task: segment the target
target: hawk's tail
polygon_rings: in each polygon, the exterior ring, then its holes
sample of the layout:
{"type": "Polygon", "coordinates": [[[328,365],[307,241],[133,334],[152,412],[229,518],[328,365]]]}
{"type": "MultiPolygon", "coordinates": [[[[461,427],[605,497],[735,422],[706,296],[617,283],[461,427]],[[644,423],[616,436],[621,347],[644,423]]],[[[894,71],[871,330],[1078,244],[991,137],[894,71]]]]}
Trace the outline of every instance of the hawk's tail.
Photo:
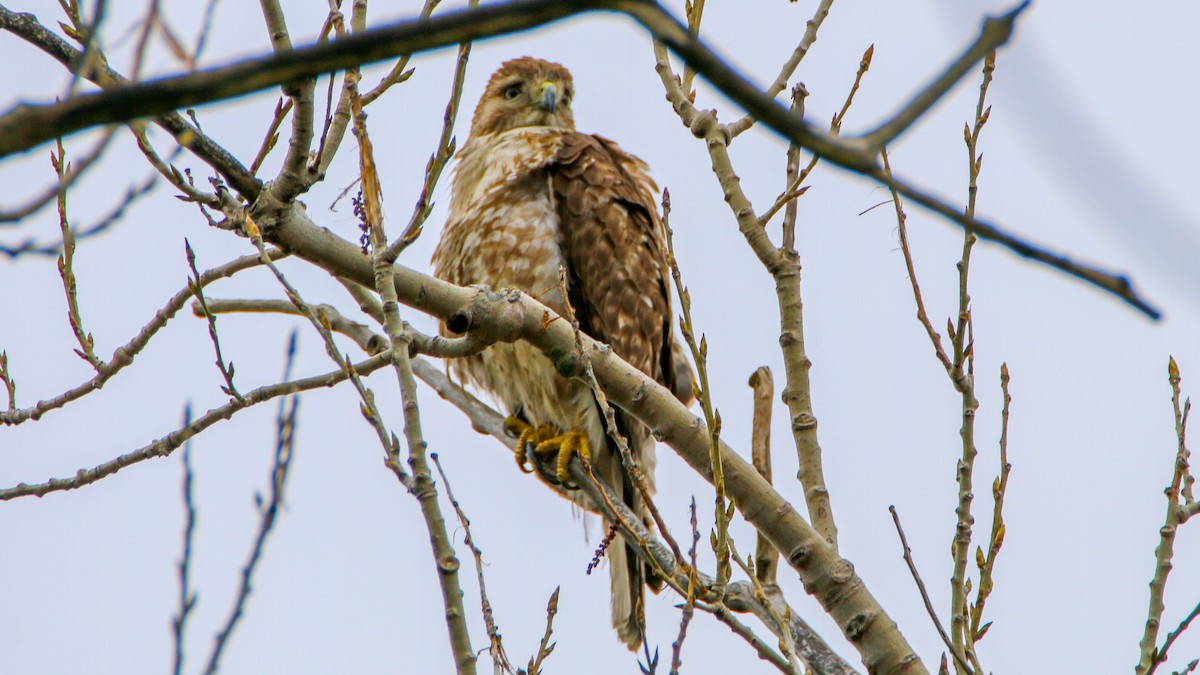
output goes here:
{"type": "MultiPolygon", "coordinates": [[[[619,534],[608,548],[612,601],[612,622],[621,641],[634,652],[642,646],[645,629],[645,592],[648,582],[656,593],[662,584],[646,566],[637,552],[619,534]]],[[[638,515],[649,530],[653,532],[654,526],[640,493],[623,467],[617,449],[610,443],[608,449],[611,454],[610,469],[607,473],[610,484],[634,514],[638,515]]],[[[621,413],[616,417],[630,444],[630,448],[643,470],[651,495],[655,490],[653,477],[656,463],[655,442],[648,429],[639,424],[628,424],[629,420],[621,413]]]]}
{"type": "Polygon", "coordinates": [[[645,586],[644,567],[638,555],[618,536],[609,547],[607,553],[611,579],[612,607],[612,623],[618,634],[620,640],[632,651],[636,651],[641,647],[644,637],[644,600],[645,586]]]}

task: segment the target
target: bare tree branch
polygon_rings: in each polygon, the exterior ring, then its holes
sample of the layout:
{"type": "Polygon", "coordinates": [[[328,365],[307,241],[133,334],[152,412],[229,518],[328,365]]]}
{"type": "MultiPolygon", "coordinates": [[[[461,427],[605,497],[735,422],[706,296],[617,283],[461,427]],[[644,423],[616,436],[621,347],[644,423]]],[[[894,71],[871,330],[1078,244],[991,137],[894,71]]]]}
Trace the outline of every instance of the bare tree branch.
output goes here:
{"type": "MultiPolygon", "coordinates": [[[[1189,451],[1186,445],[1186,421],[1191,401],[1181,401],[1181,377],[1178,365],[1172,356],[1168,364],[1168,377],[1172,392],[1172,402],[1175,418],[1177,445],[1172,480],[1165,492],[1168,503],[1163,525],[1159,531],[1160,541],[1155,550],[1155,569],[1150,584],[1148,615],[1139,647],[1139,661],[1135,669],[1136,675],[1150,675],[1165,658],[1165,646],[1163,651],[1157,650],[1157,638],[1165,608],[1164,597],[1167,578],[1173,566],[1174,544],[1180,521],[1179,497],[1184,478],[1189,472],[1189,451]]],[[[1180,632],[1190,623],[1190,618],[1181,625],[1180,632]]]]}
{"type": "MultiPolygon", "coordinates": [[[[768,593],[768,599],[774,607],[774,613],[757,599],[749,582],[736,581],[727,585],[721,602],[702,605],[705,611],[713,612],[727,623],[720,608],[753,613],[774,631],[789,631],[801,657],[811,666],[817,675],[849,675],[857,672],[828,647],[822,638],[784,601],[781,593],[768,593]],[[788,625],[784,626],[772,622],[772,616],[788,617],[788,625]]],[[[605,516],[621,526],[636,531],[622,532],[649,563],[668,576],[664,580],[685,594],[691,582],[686,566],[681,565],[669,547],[648,532],[640,520],[601,482],[591,480],[576,458],[569,465],[572,480],[589,494],[595,503],[611,511],[605,516]]],[[[515,440],[506,431],[503,416],[453,382],[433,363],[419,357],[412,360],[414,372],[443,398],[466,414],[476,432],[492,436],[510,450],[515,450],[515,440]]],[[[764,644],[743,625],[728,624],[740,635],[750,640],[752,644],[764,644]]],[[[713,578],[697,571],[698,593],[712,585],[713,578]]],[[[786,673],[787,661],[767,647],[767,652],[774,655],[776,665],[782,664],[786,673]]]]}
{"type": "MultiPolygon", "coordinates": [[[[884,664],[903,664],[913,672],[923,672],[906,641],[847,561],[842,559],[747,462],[722,442],[721,455],[728,493],[745,518],[767,537],[805,581],[807,590],[821,600],[849,640],[861,651],[869,668],[888,669],[884,664]]],[[[477,334],[484,341],[510,341],[521,337],[550,357],[562,373],[579,374],[580,363],[574,348],[575,335],[566,321],[555,321],[556,313],[525,294],[460,287],[395,264],[395,284],[399,301],[477,334]]],[[[673,448],[706,480],[712,481],[708,434],[703,424],[669,391],[585,335],[582,343],[588,352],[598,381],[611,401],[647,424],[656,435],[673,448]]],[[[268,237],[299,256],[336,275],[363,284],[370,284],[374,274],[369,259],[353,244],[312,223],[298,205],[280,219],[263,223],[268,237]]]]}
{"type": "Polygon", "coordinates": [[[889,506],[889,510],[902,545],[903,557],[917,586],[926,610],[944,643],[956,661],[956,667],[960,667],[968,673],[972,672],[971,667],[955,645],[951,641],[931,602],[924,583],[918,571],[905,535],[897,510],[894,506],[889,506]]]}
{"type": "MultiPolygon", "coordinates": [[[[90,126],[158,114],[158,122],[222,174],[246,199],[258,198],[261,185],[239,162],[171,110],[237,96],[287,82],[386,58],[531,28],[587,11],[606,10],[628,14],[709,81],[764,124],[830,162],[889,185],[917,203],[1021,255],[1049,265],[1112,293],[1154,319],[1160,312],[1139,295],[1126,277],[1083,265],[1005,233],[993,225],[962,214],[955,207],[881,171],[876,157],[883,144],[875,137],[841,137],[820,132],[767,96],[710,50],[658,4],[647,0],[576,0],[568,4],[552,0],[515,0],[374,29],[332,42],[198,72],[76,97],[66,104],[37,106],[19,105],[0,117],[0,157],[31,148],[48,140],[90,126]]],[[[935,102],[952,82],[950,76],[970,70],[966,58],[1002,46],[1021,7],[984,25],[1006,27],[985,29],[975,44],[898,115],[896,123],[886,123],[877,134],[881,138],[912,123],[906,119],[935,102]]],[[[66,64],[75,51],[27,15],[19,15],[0,5],[0,27],[26,38],[66,64]]],[[[117,73],[107,70],[94,76],[103,83],[119,82],[117,73]]],[[[280,208],[279,201],[271,200],[266,206],[280,208]]]]}
{"type": "MultiPolygon", "coordinates": [[[[190,589],[190,572],[196,516],[196,512],[193,500],[193,476],[190,459],[191,440],[184,442],[182,457],[183,479],[182,486],[184,510],[183,548],[178,566],[179,586],[179,611],[172,620],[174,655],[172,675],[181,675],[184,661],[184,648],[186,632],[186,622],[197,601],[197,595],[190,589]]],[[[191,409],[190,404],[185,409],[183,424],[187,427],[191,422],[191,409]]]]}
{"type": "MultiPolygon", "coordinates": [[[[136,355],[148,344],[150,340],[184,305],[193,295],[190,285],[177,292],[129,342],[116,349],[110,358],[91,380],[52,398],[43,400],[28,408],[0,412],[0,425],[17,425],[29,420],[38,420],[47,412],[61,407],[103,387],[106,382],[131,363],[136,355]]],[[[201,287],[259,264],[258,255],[242,257],[207,271],[199,276],[201,287]]],[[[287,256],[283,252],[272,249],[277,257],[287,256]]]]}
{"type": "MultiPolygon", "coordinates": [[[[54,478],[39,484],[20,483],[13,487],[0,490],[0,502],[24,496],[43,496],[53,492],[77,489],[96,482],[134,464],[157,457],[167,456],[189,439],[220,421],[229,419],[238,412],[271,399],[313,389],[333,387],[350,377],[343,368],[324,374],[257,388],[246,393],[242,400],[233,400],[204,414],[192,422],[143,447],[110,460],[90,469],[81,469],[71,478],[54,478]]],[[[385,352],[352,365],[358,374],[367,374],[389,364],[389,354],[385,352]]]]}
{"type": "MultiPolygon", "coordinates": [[[[228,180],[237,191],[247,197],[257,196],[261,184],[236,158],[176,112],[169,112],[180,105],[162,109],[155,122],[174,136],[179,144],[187,148],[228,180]]],[[[0,4],[0,30],[7,30],[27,41],[69,68],[82,62],[83,54],[40,24],[35,15],[15,13],[0,4]]],[[[104,64],[93,64],[93,69],[79,72],[100,86],[126,85],[132,87],[142,87],[146,84],[132,85],[122,76],[104,64]]],[[[148,115],[125,109],[124,122],[148,115]]],[[[103,96],[104,92],[77,96],[72,100],[84,100],[94,96],[103,96]]],[[[56,133],[40,142],[63,134],[56,133]]],[[[1,157],[9,153],[0,152],[1,157]]]]}
{"type": "MultiPolygon", "coordinates": [[[[266,542],[273,529],[283,500],[284,490],[293,456],[299,398],[294,394],[281,399],[276,422],[276,445],[271,473],[269,498],[263,503],[259,497],[260,522],[247,562],[241,572],[239,585],[232,608],[222,627],[218,632],[204,674],[211,675],[219,670],[220,659],[229,640],[244,614],[245,606],[252,591],[252,582],[265,548],[266,542]]],[[[296,334],[294,330],[290,336],[283,376],[284,381],[288,380],[294,362],[296,343],[296,334]]]]}

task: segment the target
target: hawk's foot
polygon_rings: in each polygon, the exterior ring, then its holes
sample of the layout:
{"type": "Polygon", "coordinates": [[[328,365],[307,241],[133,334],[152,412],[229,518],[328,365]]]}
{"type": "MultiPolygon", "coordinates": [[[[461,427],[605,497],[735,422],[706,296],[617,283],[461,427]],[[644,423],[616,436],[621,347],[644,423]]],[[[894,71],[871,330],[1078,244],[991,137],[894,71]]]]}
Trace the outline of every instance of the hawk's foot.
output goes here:
{"type": "Polygon", "coordinates": [[[504,423],[506,431],[517,437],[515,458],[521,471],[525,473],[532,473],[534,469],[525,467],[528,462],[528,450],[531,445],[536,449],[542,443],[555,437],[557,429],[551,425],[543,425],[539,427],[535,427],[515,416],[509,416],[504,423]]]}
{"type": "Polygon", "coordinates": [[[572,456],[577,454],[582,458],[586,460],[591,458],[590,447],[586,433],[581,431],[571,431],[564,434],[543,440],[535,447],[534,452],[538,455],[548,458],[556,455],[556,476],[559,482],[564,485],[570,485],[568,466],[572,456]]]}

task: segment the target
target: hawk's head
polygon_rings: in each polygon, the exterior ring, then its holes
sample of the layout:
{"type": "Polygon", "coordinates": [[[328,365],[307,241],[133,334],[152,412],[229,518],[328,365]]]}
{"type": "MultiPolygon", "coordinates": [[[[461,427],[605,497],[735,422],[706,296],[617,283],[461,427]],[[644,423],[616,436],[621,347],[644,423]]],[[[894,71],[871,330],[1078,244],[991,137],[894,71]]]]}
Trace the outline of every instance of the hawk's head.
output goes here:
{"type": "Polygon", "coordinates": [[[524,127],[543,126],[574,130],[574,119],[570,106],[573,95],[573,80],[569,71],[560,64],[530,57],[520,57],[506,62],[492,75],[475,111],[471,131],[473,137],[524,127]]]}

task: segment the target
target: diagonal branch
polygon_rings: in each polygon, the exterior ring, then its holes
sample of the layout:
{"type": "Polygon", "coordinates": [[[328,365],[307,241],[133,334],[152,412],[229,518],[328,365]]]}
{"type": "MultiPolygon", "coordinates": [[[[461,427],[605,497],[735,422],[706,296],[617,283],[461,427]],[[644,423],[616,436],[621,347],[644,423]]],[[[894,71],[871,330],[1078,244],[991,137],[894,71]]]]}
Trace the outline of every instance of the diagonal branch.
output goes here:
{"type": "MultiPolygon", "coordinates": [[[[697,603],[698,607],[711,611],[738,632],[738,628],[719,613],[721,609],[753,613],[773,631],[789,630],[801,656],[817,675],[851,675],[857,672],[829,648],[822,638],[784,601],[781,594],[768,595],[767,601],[773,606],[769,607],[758,600],[749,582],[739,581],[728,584],[719,604],[697,603]],[[771,622],[778,616],[788,617],[785,628],[771,622]]],[[[573,459],[569,466],[572,479],[592,496],[594,503],[606,508],[606,518],[628,529],[627,540],[645,543],[637,548],[640,554],[647,557],[647,562],[668,576],[665,580],[675,588],[688,589],[690,581],[688,566],[677,564],[680,559],[674,555],[670,548],[651,534],[608,486],[599,481],[593,481],[577,459],[573,459]]],[[[508,435],[504,425],[504,417],[451,380],[436,366],[428,360],[414,358],[412,362],[415,374],[445,399],[466,415],[477,432],[492,436],[510,450],[515,450],[515,439],[508,435]]],[[[696,571],[697,592],[712,585],[713,577],[696,571]]],[[[786,661],[767,648],[780,662],[786,670],[786,661]]]]}
{"type": "MultiPolygon", "coordinates": [[[[1029,244],[990,225],[960,213],[954,206],[895,179],[885,178],[877,161],[880,137],[843,137],[821,132],[758,90],[756,86],[732,68],[657,3],[646,0],[512,0],[425,19],[405,21],[351,35],[343,39],[220,67],[79,96],[59,105],[18,105],[0,117],[0,157],[27,150],[54,138],[92,126],[160,114],[156,121],[226,178],[246,199],[258,198],[262,185],[235,159],[173,110],[235,97],[291,81],[396,56],[537,27],[583,12],[607,10],[630,16],[755,119],[827,161],[895,188],[905,196],[982,237],[1091,283],[1125,301],[1154,319],[1160,312],[1141,297],[1126,277],[1075,263],[1065,256],[1029,244]]],[[[33,16],[17,14],[0,5],[0,28],[17,34],[68,65],[79,53],[39,24],[33,16]]],[[[950,75],[940,76],[899,115],[910,115],[937,100],[952,82],[950,75]]],[[[984,31],[969,53],[1002,46],[1010,31],[984,31]]],[[[87,74],[103,85],[126,81],[108,69],[87,74]]],[[[946,72],[953,75],[970,69],[963,56],[946,72]]],[[[1011,23],[1019,9],[1006,15],[1011,23]]]]}
{"type": "MultiPolygon", "coordinates": [[[[39,484],[18,483],[15,487],[0,489],[0,502],[24,496],[42,496],[54,492],[78,489],[96,482],[134,464],[157,457],[167,456],[191,438],[220,421],[229,419],[239,411],[272,399],[313,389],[332,387],[348,379],[348,373],[340,368],[329,373],[261,387],[245,393],[242,400],[233,400],[225,405],[213,409],[186,425],[138,449],[115,458],[90,469],[81,469],[69,478],[54,478],[39,484]]],[[[390,354],[385,352],[352,365],[354,371],[362,376],[389,364],[390,354]]]]}
{"type": "MultiPolygon", "coordinates": [[[[221,656],[233,632],[244,615],[246,604],[252,591],[252,582],[269,536],[273,530],[283,499],[285,486],[293,456],[299,398],[294,394],[280,399],[276,422],[276,443],[271,474],[269,498],[259,505],[260,523],[247,561],[241,572],[239,585],[233,606],[222,627],[218,632],[204,674],[209,675],[218,672],[221,656]]],[[[290,376],[296,351],[296,334],[293,330],[289,341],[283,376],[285,382],[290,376]]]]}
{"type": "MultiPolygon", "coordinates": [[[[171,106],[152,112],[124,109],[121,116],[124,122],[157,114],[155,122],[174,136],[176,141],[212,167],[243,195],[249,197],[257,195],[261,184],[234,156],[190,123],[171,106]]],[[[0,4],[0,29],[9,31],[40,49],[69,69],[82,61],[83,54],[58,36],[41,25],[33,14],[17,14],[0,4]]],[[[82,76],[103,87],[142,87],[146,84],[133,84],[105,64],[93,64],[93,69],[81,72],[82,76]]],[[[77,95],[72,101],[89,100],[107,93],[77,95]]],[[[74,127],[74,131],[93,125],[84,123],[74,127]]],[[[35,144],[49,140],[60,133],[52,135],[35,144]]],[[[9,119],[9,114],[5,114],[0,120],[9,119]]],[[[9,152],[0,151],[0,156],[6,156],[9,152]]],[[[0,128],[6,124],[0,121],[0,128]]]]}
{"type": "MultiPolygon", "coordinates": [[[[912,649],[852,567],[739,454],[722,442],[720,450],[727,490],[743,517],[762,533],[799,574],[807,590],[820,601],[849,640],[859,650],[869,668],[887,672],[903,663],[910,673],[926,672],[912,649]]],[[[557,314],[528,295],[513,292],[498,293],[478,288],[463,288],[395,264],[394,278],[398,301],[461,327],[487,341],[524,339],[551,359],[563,374],[581,375],[574,348],[575,336],[567,321],[556,321],[557,314]]],[[[596,379],[612,402],[644,422],[706,480],[711,481],[710,440],[704,425],[669,391],[585,335],[582,346],[589,351],[596,379]]],[[[268,238],[329,272],[364,285],[372,284],[374,275],[370,259],[355,245],[314,224],[298,205],[274,222],[263,221],[268,238]]]]}
{"type": "MultiPolygon", "coordinates": [[[[28,408],[8,410],[0,413],[0,425],[17,425],[27,421],[40,419],[46,412],[60,408],[102,387],[113,377],[132,362],[137,354],[142,351],[156,333],[166,325],[193,295],[191,286],[193,282],[189,281],[189,285],[175,294],[130,341],[118,348],[93,378],[74,388],[51,398],[43,400],[28,408]]],[[[251,255],[238,258],[230,262],[200,274],[198,285],[202,287],[220,279],[229,277],[241,271],[259,264],[259,256],[251,255]]],[[[273,248],[270,253],[276,259],[288,255],[273,248]]]]}

